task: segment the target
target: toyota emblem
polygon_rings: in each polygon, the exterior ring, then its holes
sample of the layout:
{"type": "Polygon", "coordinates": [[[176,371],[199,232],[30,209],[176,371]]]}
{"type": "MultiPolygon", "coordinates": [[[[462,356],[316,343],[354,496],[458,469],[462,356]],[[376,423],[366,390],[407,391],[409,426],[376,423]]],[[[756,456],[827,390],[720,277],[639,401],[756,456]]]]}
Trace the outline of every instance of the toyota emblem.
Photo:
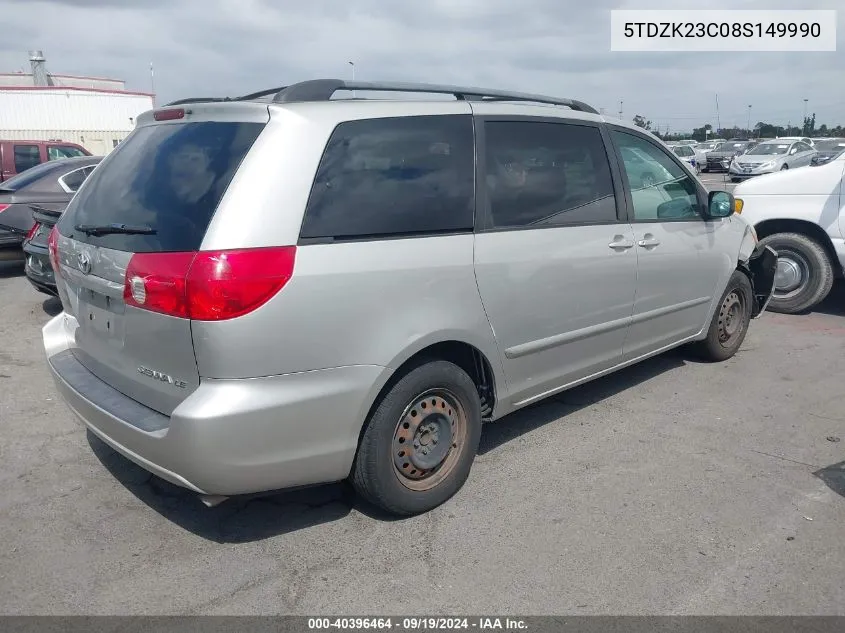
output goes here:
{"type": "Polygon", "coordinates": [[[79,252],[77,256],[80,271],[84,274],[88,275],[91,271],[92,266],[90,256],[85,252],[79,252]]]}

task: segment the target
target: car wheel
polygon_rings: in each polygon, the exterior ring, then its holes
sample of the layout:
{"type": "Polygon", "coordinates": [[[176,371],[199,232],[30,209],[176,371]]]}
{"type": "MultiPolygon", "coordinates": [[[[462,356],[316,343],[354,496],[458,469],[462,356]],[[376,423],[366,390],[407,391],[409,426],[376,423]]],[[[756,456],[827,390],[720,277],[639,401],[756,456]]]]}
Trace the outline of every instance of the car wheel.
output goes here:
{"type": "Polygon", "coordinates": [[[796,233],[779,233],[768,236],[760,241],[761,246],[771,246],[778,254],[777,272],[775,276],[775,289],[767,309],[776,312],[792,314],[807,310],[822,301],[829,293],[832,287],[834,275],[832,263],[823,246],[815,240],[805,235],[796,233]]]}
{"type": "Polygon", "coordinates": [[[785,163],[781,168],[781,171],[789,169],[788,164],[785,163]]]}
{"type": "Polygon", "coordinates": [[[405,516],[417,514],[433,509],[451,498],[463,485],[468,477],[480,441],[482,421],[480,400],[474,382],[464,370],[451,362],[436,360],[419,365],[409,371],[388,390],[376,405],[366,424],[352,469],[351,480],[359,494],[373,504],[394,515],[405,516]]]}
{"type": "Polygon", "coordinates": [[[709,173],[709,169],[706,167],[702,167],[701,171],[705,173],[709,173]]]}
{"type": "Polygon", "coordinates": [[[753,299],[753,293],[751,284],[747,276],[739,271],[734,271],[722,296],[720,302],[712,319],[705,339],[696,344],[696,350],[701,358],[710,361],[723,361],[733,357],[744,341],[751,318],[753,299]]]}
{"type": "Polygon", "coordinates": [[[731,182],[736,183],[740,181],[740,179],[736,177],[732,177],[730,178],[731,182]]]}

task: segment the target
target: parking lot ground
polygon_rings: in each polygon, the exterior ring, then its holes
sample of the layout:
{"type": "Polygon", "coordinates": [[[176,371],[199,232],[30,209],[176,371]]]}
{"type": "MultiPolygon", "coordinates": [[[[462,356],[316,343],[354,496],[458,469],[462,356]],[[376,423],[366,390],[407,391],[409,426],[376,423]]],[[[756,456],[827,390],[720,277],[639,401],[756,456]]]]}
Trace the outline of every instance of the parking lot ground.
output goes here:
{"type": "Polygon", "coordinates": [[[845,288],[841,287],[815,312],[795,317],[768,313],[754,322],[740,354],[722,365],[695,362],[683,351],[672,352],[561,395],[485,428],[477,462],[464,489],[444,506],[416,519],[388,520],[360,502],[341,484],[261,498],[237,499],[207,510],[194,496],[148,475],[87,434],[56,395],[44,363],[39,329],[58,309],[56,301],[36,293],[16,270],[0,273],[0,614],[487,614],[845,614],[845,413],[841,389],[845,366],[845,288]]]}
{"type": "Polygon", "coordinates": [[[727,173],[717,172],[699,173],[699,178],[706,187],[708,191],[715,190],[724,190],[732,193],[738,183],[732,183],[729,176],[727,173]]]}

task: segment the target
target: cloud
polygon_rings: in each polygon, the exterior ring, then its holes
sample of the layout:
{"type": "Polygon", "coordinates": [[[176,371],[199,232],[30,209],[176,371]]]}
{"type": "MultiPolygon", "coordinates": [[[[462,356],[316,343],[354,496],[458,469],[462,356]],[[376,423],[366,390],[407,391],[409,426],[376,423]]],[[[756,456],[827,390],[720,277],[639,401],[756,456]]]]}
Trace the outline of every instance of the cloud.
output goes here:
{"type": "MultiPolygon", "coordinates": [[[[357,78],[468,84],[574,97],[616,113],[621,99],[626,119],[640,113],[661,126],[684,130],[715,120],[715,93],[719,94],[721,124],[745,124],[748,104],[753,104],[753,119],[800,122],[806,97],[819,122],[845,123],[845,88],[837,75],[845,60],[842,52],[792,54],[770,53],[622,53],[609,51],[610,9],[640,7],[642,1],[602,0],[576,3],[557,0],[430,0],[423,2],[387,0],[309,0],[65,0],[0,0],[4,37],[0,39],[0,71],[13,71],[28,65],[27,50],[43,49],[51,72],[125,78],[129,89],[150,90],[149,63],[154,62],[156,90],[163,101],[194,95],[235,95],[315,77],[349,78],[353,60],[357,78]]],[[[795,8],[789,0],[711,0],[707,9],[795,8]]],[[[838,0],[806,2],[804,8],[837,8],[838,0]]],[[[675,0],[652,0],[647,8],[676,8],[675,0]]]]}

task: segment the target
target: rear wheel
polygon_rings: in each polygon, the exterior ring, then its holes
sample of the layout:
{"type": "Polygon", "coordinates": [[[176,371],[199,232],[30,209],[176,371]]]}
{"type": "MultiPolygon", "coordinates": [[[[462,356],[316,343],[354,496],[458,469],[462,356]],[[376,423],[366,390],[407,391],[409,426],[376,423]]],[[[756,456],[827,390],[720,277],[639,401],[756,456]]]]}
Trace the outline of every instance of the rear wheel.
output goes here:
{"type": "Polygon", "coordinates": [[[781,167],[781,171],[790,169],[786,163],[781,167]]]}
{"type": "Polygon", "coordinates": [[[481,404],[475,384],[465,371],[451,362],[437,360],[416,366],[391,387],[377,405],[367,422],[352,471],[351,480],[358,493],[375,505],[395,515],[413,515],[433,509],[453,496],[465,484],[479,444],[481,432],[481,404]]]}
{"type": "Polygon", "coordinates": [[[797,233],[777,233],[761,239],[761,246],[771,246],[778,254],[778,261],[775,279],[775,289],[768,307],[771,311],[785,313],[798,313],[813,307],[824,299],[832,289],[834,274],[833,267],[824,247],[811,237],[797,233]]]}
{"type": "Polygon", "coordinates": [[[718,307],[713,316],[706,338],[696,344],[696,350],[703,359],[711,361],[723,361],[733,357],[744,341],[750,323],[753,301],[753,293],[751,284],[747,276],[739,271],[734,271],[722,296],[718,307]]]}

